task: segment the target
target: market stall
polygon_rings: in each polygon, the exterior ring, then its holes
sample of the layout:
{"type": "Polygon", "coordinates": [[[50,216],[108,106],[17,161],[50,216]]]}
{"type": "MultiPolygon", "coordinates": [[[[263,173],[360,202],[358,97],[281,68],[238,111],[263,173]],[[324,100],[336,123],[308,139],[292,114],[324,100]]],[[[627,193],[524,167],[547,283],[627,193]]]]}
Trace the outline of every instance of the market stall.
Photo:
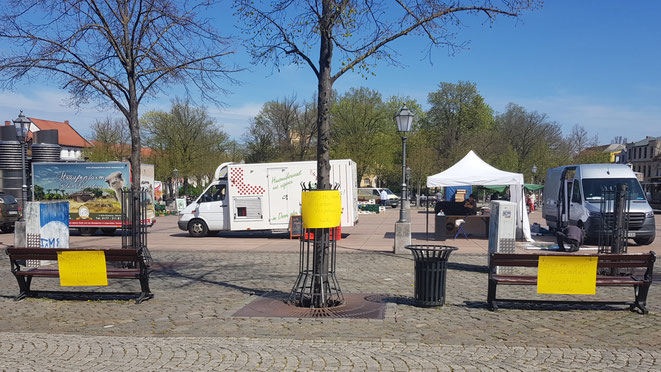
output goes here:
{"type": "Polygon", "coordinates": [[[524,203],[524,178],[522,174],[503,171],[496,168],[485,162],[471,150],[464,158],[443,172],[427,177],[427,187],[434,187],[461,186],[481,185],[479,186],[502,185],[509,185],[510,193],[510,201],[518,204],[517,227],[517,237],[520,233],[527,241],[532,241],[528,217],[524,203]]]}

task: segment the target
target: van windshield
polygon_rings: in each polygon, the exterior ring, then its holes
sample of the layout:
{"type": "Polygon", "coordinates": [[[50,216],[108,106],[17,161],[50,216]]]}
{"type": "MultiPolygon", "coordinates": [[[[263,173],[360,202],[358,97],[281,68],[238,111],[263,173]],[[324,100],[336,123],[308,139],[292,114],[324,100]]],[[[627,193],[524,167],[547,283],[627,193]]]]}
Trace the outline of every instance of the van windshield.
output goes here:
{"type": "Polygon", "coordinates": [[[387,194],[391,195],[395,195],[394,194],[390,189],[386,188],[383,190],[385,190],[387,194]]]}
{"type": "Polygon", "coordinates": [[[637,179],[633,178],[605,178],[603,179],[599,178],[597,179],[583,179],[582,184],[586,202],[587,201],[598,201],[602,199],[602,189],[603,187],[616,189],[617,185],[622,183],[626,184],[629,195],[629,200],[645,200],[645,196],[641,187],[637,179]]]}

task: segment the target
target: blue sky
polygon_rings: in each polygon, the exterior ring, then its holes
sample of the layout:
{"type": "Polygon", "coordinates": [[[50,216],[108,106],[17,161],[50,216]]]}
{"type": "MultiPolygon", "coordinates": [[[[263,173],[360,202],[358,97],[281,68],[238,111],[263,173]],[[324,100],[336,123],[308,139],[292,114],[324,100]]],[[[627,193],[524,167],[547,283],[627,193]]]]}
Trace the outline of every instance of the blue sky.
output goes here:
{"type": "MultiPolygon", "coordinates": [[[[488,104],[497,112],[502,112],[510,101],[531,110],[546,113],[550,119],[559,123],[567,134],[574,124],[581,124],[592,135],[598,135],[601,143],[608,143],[614,136],[621,135],[632,141],[641,139],[648,135],[661,137],[661,29],[656,18],[661,12],[661,2],[652,0],[633,2],[606,0],[547,0],[541,9],[524,13],[518,21],[501,17],[493,24],[483,24],[481,18],[471,19],[458,33],[458,40],[471,42],[467,48],[451,56],[445,49],[434,49],[430,60],[424,53],[427,43],[422,37],[405,37],[391,46],[400,51],[399,61],[405,66],[398,67],[381,64],[375,69],[376,76],[366,80],[355,74],[346,74],[337,81],[334,87],[340,94],[352,87],[365,86],[378,91],[385,97],[395,95],[412,97],[428,109],[427,94],[437,89],[440,82],[456,82],[460,80],[474,82],[488,104]]],[[[237,45],[237,55],[230,61],[249,68],[235,76],[242,85],[228,87],[232,94],[220,98],[226,105],[222,109],[209,104],[209,112],[231,137],[239,140],[250,120],[266,101],[296,95],[299,99],[311,100],[316,90],[316,80],[308,67],[283,66],[280,71],[273,71],[272,66],[250,66],[247,54],[237,45]]],[[[22,91],[0,93],[0,113],[4,121],[17,118],[19,109],[24,109],[26,116],[59,121],[69,120],[83,135],[90,135],[90,124],[109,115],[118,116],[116,112],[100,112],[91,106],[78,110],[66,106],[67,93],[46,80],[22,84],[22,91]]],[[[168,110],[170,100],[181,90],[173,89],[173,96],[161,96],[141,106],[141,113],[154,109],[168,110]]],[[[218,14],[230,14],[218,8],[218,14]]],[[[239,34],[234,28],[230,33],[239,34]]]]}

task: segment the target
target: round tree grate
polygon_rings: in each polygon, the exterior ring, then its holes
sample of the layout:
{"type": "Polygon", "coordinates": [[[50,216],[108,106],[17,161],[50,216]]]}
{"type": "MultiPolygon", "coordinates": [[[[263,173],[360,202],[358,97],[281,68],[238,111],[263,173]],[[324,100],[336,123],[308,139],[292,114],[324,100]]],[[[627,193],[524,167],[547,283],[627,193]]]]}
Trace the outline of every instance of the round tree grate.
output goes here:
{"type": "Polygon", "coordinates": [[[357,294],[345,294],[345,301],[342,305],[326,308],[313,308],[297,307],[286,303],[286,297],[281,297],[263,296],[240,309],[232,316],[239,317],[272,317],[311,318],[343,318],[366,319],[384,319],[386,303],[383,296],[371,294],[357,294]]]}

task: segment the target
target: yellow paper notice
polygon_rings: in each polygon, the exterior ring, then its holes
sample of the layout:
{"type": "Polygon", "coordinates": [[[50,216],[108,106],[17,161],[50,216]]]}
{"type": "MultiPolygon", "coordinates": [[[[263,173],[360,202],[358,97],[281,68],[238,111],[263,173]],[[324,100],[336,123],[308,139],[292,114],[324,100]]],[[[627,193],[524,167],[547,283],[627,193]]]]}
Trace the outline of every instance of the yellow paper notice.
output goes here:
{"type": "Polygon", "coordinates": [[[60,281],[60,286],[108,286],[105,256],[104,251],[60,251],[58,254],[58,261],[60,281]]]}
{"type": "Polygon", "coordinates": [[[341,221],[341,198],[339,190],[321,190],[317,191],[304,191],[302,194],[302,216],[304,228],[328,228],[340,226],[341,221]]]}
{"type": "Polygon", "coordinates": [[[584,257],[578,256],[574,257],[560,256],[539,256],[538,268],[537,293],[554,294],[573,294],[596,295],[596,276],[598,257],[584,257]]]}

